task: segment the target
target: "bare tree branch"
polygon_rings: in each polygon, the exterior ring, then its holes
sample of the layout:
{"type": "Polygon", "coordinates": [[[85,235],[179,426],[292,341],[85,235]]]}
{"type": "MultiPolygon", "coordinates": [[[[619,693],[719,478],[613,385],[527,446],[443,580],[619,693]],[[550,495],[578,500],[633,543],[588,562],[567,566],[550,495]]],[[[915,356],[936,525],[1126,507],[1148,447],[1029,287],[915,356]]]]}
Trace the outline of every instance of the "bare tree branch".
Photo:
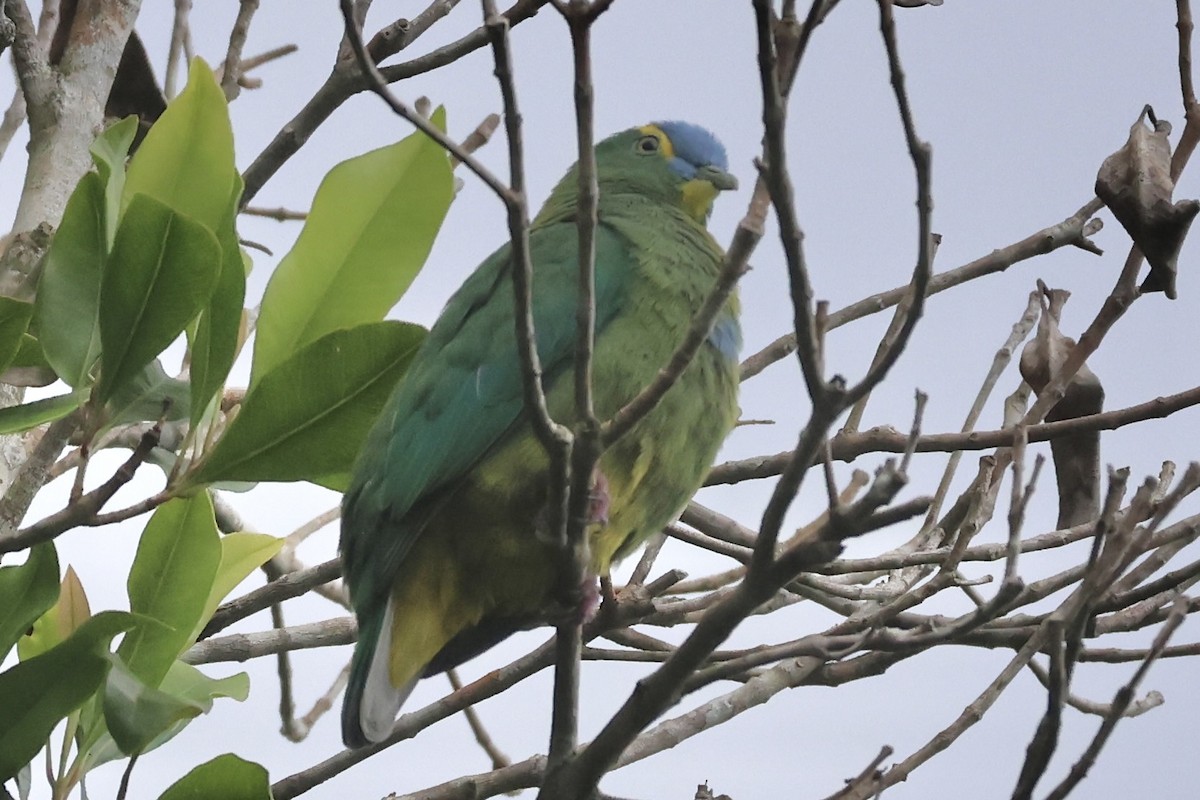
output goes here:
{"type": "Polygon", "coordinates": [[[221,72],[221,87],[227,101],[231,102],[237,98],[241,89],[240,80],[244,72],[244,66],[242,62],[242,54],[253,17],[259,6],[259,0],[240,0],[240,4],[238,14],[230,34],[228,46],[221,72]]]}

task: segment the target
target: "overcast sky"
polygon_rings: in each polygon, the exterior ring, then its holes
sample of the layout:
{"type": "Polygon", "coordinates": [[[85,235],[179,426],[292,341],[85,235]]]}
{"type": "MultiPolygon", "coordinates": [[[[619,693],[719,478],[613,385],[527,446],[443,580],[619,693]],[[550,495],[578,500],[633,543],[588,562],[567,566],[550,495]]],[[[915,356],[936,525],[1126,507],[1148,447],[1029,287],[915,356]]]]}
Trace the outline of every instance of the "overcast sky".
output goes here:
{"type": "MultiPolygon", "coordinates": [[[[897,11],[900,43],[919,134],[932,144],[938,270],[953,268],[1065,218],[1090,199],[1099,163],[1120,145],[1146,102],[1182,131],[1172,2],[1137,0],[947,0],[942,7],[897,11]]],[[[788,141],[814,291],[834,308],[906,281],[916,254],[915,184],[890,89],[875,3],[847,0],[815,34],[792,101],[788,141]]],[[[613,795],[688,799],[702,780],[737,800],[826,796],[890,743],[902,759],[952,721],[998,672],[1012,653],[939,647],[876,678],[837,689],[797,689],[673,750],[610,775],[601,786],[613,795]]],[[[597,136],[655,120],[686,119],[711,128],[727,146],[733,172],[750,187],[762,128],[750,3],[618,0],[594,33],[597,136]]],[[[1075,335],[1089,322],[1120,270],[1129,240],[1106,213],[1101,258],[1070,247],[934,298],[907,354],[869,406],[864,425],[909,425],[914,387],[930,393],[925,432],[957,431],[995,352],[1020,314],[1037,277],[1073,292],[1062,327],[1075,335]]],[[[252,697],[245,705],[224,701],[171,744],[138,761],[131,797],[152,797],[197,763],[228,750],[265,765],[275,781],[341,750],[335,710],[299,745],[279,737],[273,659],[243,666],[252,676],[252,697]]],[[[327,75],[342,28],[336,2],[264,1],[249,35],[247,54],[295,42],[301,52],[257,71],[265,87],[242,95],[232,108],[239,167],[245,168],[327,75]]],[[[1194,358],[1177,355],[1195,336],[1197,282],[1188,268],[1195,248],[1184,247],[1177,302],[1156,294],[1139,301],[1089,365],[1104,379],[1109,409],[1192,388],[1198,381],[1194,358]]],[[[1123,722],[1077,797],[1183,796],[1194,783],[1188,763],[1173,762],[1163,750],[1194,741],[1195,667],[1180,661],[1158,664],[1143,689],[1159,688],[1168,702],[1145,716],[1123,722]]],[[[513,32],[532,201],[536,206],[574,159],[571,61],[566,26],[546,10],[513,32]]],[[[887,797],[1007,797],[1044,704],[1044,691],[1026,671],[980,724],[887,797]]],[[[308,796],[370,798],[411,791],[489,766],[458,715],[334,779],[308,796]]],[[[393,315],[428,325],[461,279],[508,236],[502,207],[478,182],[467,176],[427,265],[393,315]]],[[[411,130],[371,95],[348,102],[257,196],[255,205],[306,208],[320,179],[336,162],[406,136],[411,130]]],[[[777,424],[737,430],[722,457],[742,457],[789,448],[808,408],[793,360],[775,366],[743,386],[743,415],[777,424]]],[[[124,585],[140,525],[74,531],[60,538],[60,559],[78,570],[94,609],[125,607],[124,585]]],[[[447,107],[451,134],[461,138],[500,104],[488,51],[480,51],[447,68],[395,87],[406,101],[423,94],[447,107]]],[[[545,750],[551,675],[547,672],[478,707],[499,745],[516,761],[545,750]]],[[[1183,464],[1197,456],[1192,412],[1105,435],[1103,459],[1142,479],[1167,457],[1183,464]]],[[[789,329],[783,256],[768,236],[742,286],[747,355],[789,329]]],[[[306,485],[267,487],[231,499],[255,529],[281,536],[338,501],[335,494],[306,485]]],[[[589,738],[629,693],[642,668],[591,664],[585,666],[582,738],[589,738]]],[[[863,373],[890,314],[882,314],[830,334],[828,368],[853,378],[863,373]]],[[[295,655],[296,699],[301,712],[325,689],[349,656],[349,647],[295,655]]],[[[257,302],[273,264],[299,233],[299,225],[242,218],[241,235],[272,247],[277,258],[256,254],[248,301],[257,302]]],[[[827,613],[798,607],[737,632],[733,645],[785,640],[829,625],[827,613]]],[[[192,12],[196,51],[219,63],[238,3],[204,0],[192,12]]],[[[704,501],[754,527],[771,484],[764,482],[704,494],[704,501]]],[[[138,26],[160,77],[165,67],[171,3],[148,0],[138,26]]],[[[1134,667],[1088,664],[1077,671],[1075,691],[1105,703],[1134,667]]],[[[466,1],[413,47],[414,56],[460,36],[480,21],[478,5],[466,1]]],[[[1080,753],[1099,721],[1068,710],[1053,782],[1080,753]]],[[[0,161],[0,217],[11,219],[24,166],[20,141],[0,161]]],[[[462,669],[470,680],[546,638],[543,630],[516,638],[462,669]]],[[[744,212],[748,191],[722,195],[709,227],[725,243],[744,212]]],[[[672,544],[658,563],[698,574],[732,565],[672,544]]],[[[1046,471],[1027,526],[1030,534],[1054,528],[1053,481],[1046,471]]],[[[324,600],[306,598],[284,607],[289,624],[341,615],[324,600]]],[[[944,458],[919,458],[907,498],[933,491],[944,458]]],[[[376,1],[367,29],[415,14],[425,3],[376,1]]],[[[877,554],[908,538],[911,526],[854,542],[851,555],[877,554]]],[[[808,484],[788,521],[798,526],[821,511],[825,489],[808,484]]],[[[91,797],[113,797],[121,768],[111,764],[88,779],[91,797]]],[[[300,551],[314,565],[334,553],[337,531],[331,527],[300,551]]],[[[437,678],[423,682],[407,705],[410,711],[446,692],[446,682],[437,678]]],[[[502,175],[508,170],[499,139],[480,156],[502,175]]],[[[149,474],[117,498],[136,499],[162,479],[149,474]]],[[[883,461],[871,455],[837,469],[840,478],[883,461]]],[[[1200,195],[1194,176],[1185,176],[1176,197],[1200,195]]],[[[41,497],[32,514],[43,516],[63,500],[41,497]]],[[[261,631],[270,621],[261,613],[236,629],[261,631]]],[[[1003,538],[1002,512],[981,540],[1003,538]]],[[[1012,369],[996,392],[1007,395],[1019,380],[1012,369]]],[[[998,427],[999,411],[994,403],[980,427],[998,427]]],[[[730,689],[720,686],[687,699],[690,705],[730,689]]],[[[1175,641],[1191,641],[1197,626],[1185,625],[1175,641]]],[[[217,664],[209,674],[229,674],[243,667],[217,664]]]]}

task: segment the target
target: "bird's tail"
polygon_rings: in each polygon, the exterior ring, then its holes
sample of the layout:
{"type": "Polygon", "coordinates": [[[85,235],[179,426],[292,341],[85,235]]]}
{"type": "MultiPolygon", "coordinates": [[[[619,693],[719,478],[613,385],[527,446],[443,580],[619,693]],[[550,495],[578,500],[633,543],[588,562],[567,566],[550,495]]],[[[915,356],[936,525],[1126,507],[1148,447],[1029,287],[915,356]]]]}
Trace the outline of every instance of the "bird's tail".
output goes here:
{"type": "Polygon", "coordinates": [[[413,689],[419,676],[412,679],[400,687],[393,686],[390,676],[391,644],[393,612],[393,599],[389,596],[384,613],[359,614],[359,636],[353,655],[342,710],[342,738],[346,747],[357,748],[384,740],[391,731],[397,713],[413,689]]]}

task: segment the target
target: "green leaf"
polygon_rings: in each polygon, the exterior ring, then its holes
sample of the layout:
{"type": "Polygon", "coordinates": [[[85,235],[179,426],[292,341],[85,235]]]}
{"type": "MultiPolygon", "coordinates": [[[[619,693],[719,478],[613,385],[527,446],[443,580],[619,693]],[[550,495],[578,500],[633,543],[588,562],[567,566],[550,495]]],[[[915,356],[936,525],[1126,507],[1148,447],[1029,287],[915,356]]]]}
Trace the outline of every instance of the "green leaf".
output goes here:
{"type": "Polygon", "coordinates": [[[128,670],[119,658],[109,654],[111,665],[105,685],[103,703],[104,718],[109,733],[122,752],[129,755],[144,752],[154,740],[179,723],[195,718],[206,710],[201,704],[149,686],[128,670]]]}
{"type": "Polygon", "coordinates": [[[11,365],[20,349],[34,310],[33,304],[8,297],[0,296],[0,373],[11,365]]]}
{"type": "Polygon", "coordinates": [[[99,136],[90,147],[90,154],[105,188],[105,229],[107,247],[111,248],[119,220],[126,173],[125,161],[138,129],[139,122],[136,116],[130,115],[112,125],[99,136]]]}
{"type": "Polygon", "coordinates": [[[197,767],[171,786],[160,796],[159,800],[209,800],[214,797],[226,800],[272,800],[268,774],[265,768],[256,763],[244,760],[233,754],[225,754],[197,767]]]}
{"type": "Polygon", "coordinates": [[[133,626],[132,616],[123,612],[108,611],[91,618],[66,641],[49,651],[0,673],[0,783],[13,777],[42,747],[57,723],[77,708],[99,688],[109,668],[108,647],[113,637],[133,626]]]}
{"type": "Polygon", "coordinates": [[[80,181],[69,199],[60,225],[47,252],[35,302],[35,323],[46,359],[61,379],[71,387],[78,388],[90,384],[89,373],[100,351],[99,318],[101,284],[108,251],[105,229],[104,182],[97,174],[88,172],[80,181]]]}
{"type": "MultiPolygon", "coordinates": [[[[247,673],[238,673],[219,679],[209,677],[195,667],[177,660],[171,666],[160,687],[160,691],[191,705],[198,706],[204,714],[211,710],[214,700],[218,698],[229,698],[243,703],[249,695],[250,683],[247,673]]],[[[124,754],[112,737],[105,733],[100,735],[88,749],[89,754],[88,763],[90,769],[107,762],[121,758],[124,754]]],[[[183,718],[173,723],[142,748],[141,752],[148,752],[166,743],[183,730],[191,718],[183,718]]]]}
{"type": "Polygon", "coordinates": [[[373,422],[423,340],[426,332],[419,326],[389,320],[336,331],[308,345],[263,378],[249,392],[238,415],[190,481],[197,484],[221,480],[282,481],[305,480],[349,471],[373,422]]]}
{"type": "Polygon", "coordinates": [[[147,365],[130,381],[117,388],[108,404],[109,417],[104,427],[109,428],[138,421],[155,421],[161,418],[170,421],[188,418],[190,410],[190,396],[188,384],[166,374],[159,359],[155,359],[147,365]]]}
{"type": "Polygon", "coordinates": [[[162,690],[201,705],[206,712],[211,709],[212,701],[218,698],[229,698],[243,703],[248,697],[250,686],[249,676],[245,672],[235,674],[222,678],[212,678],[193,666],[182,661],[175,661],[163,682],[162,690]]]}
{"type": "Polygon", "coordinates": [[[87,398],[88,392],[84,389],[67,394],[39,400],[15,406],[0,408],[0,434],[9,434],[28,430],[63,417],[78,408],[87,398]]]}
{"type": "Polygon", "coordinates": [[[209,304],[201,313],[191,347],[190,370],[192,404],[191,421],[193,428],[197,426],[208,404],[224,383],[238,352],[241,330],[246,271],[236,229],[236,212],[244,184],[240,176],[235,174],[233,193],[228,206],[228,215],[217,230],[217,234],[222,254],[220,275],[209,304]]]}
{"type": "Polygon", "coordinates": [[[51,541],[35,546],[31,549],[25,563],[18,566],[0,567],[0,661],[11,648],[47,610],[54,606],[59,594],[59,567],[55,549],[51,541]]]}
{"type": "Polygon", "coordinates": [[[227,216],[236,169],[234,159],[233,139],[226,100],[208,65],[197,57],[190,63],[186,88],[169,105],[147,134],[129,166],[124,189],[124,207],[129,208],[138,192],[150,196],[215,233],[227,216]]]}
{"type": "Polygon", "coordinates": [[[181,215],[151,197],[136,194],[123,215],[105,270],[101,288],[101,375],[97,389],[99,400],[107,400],[116,388],[133,377],[176,338],[207,303],[217,280],[221,256],[217,238],[201,224],[181,215]]]}
{"type": "Polygon", "coordinates": [[[34,622],[26,635],[21,637],[17,646],[19,658],[25,661],[45,653],[63,642],[91,618],[90,606],[81,582],[72,567],[68,566],[61,582],[55,603],[34,622]]]}
{"type": "MultiPolygon", "coordinates": [[[[172,665],[161,686],[161,690],[200,707],[206,713],[211,710],[214,700],[220,698],[229,698],[242,703],[249,697],[250,683],[249,677],[245,672],[237,673],[220,679],[210,677],[191,665],[177,660],[172,665]]],[[[148,751],[166,742],[186,726],[186,719],[168,729],[147,747],[148,751]]]]}
{"type": "Polygon", "coordinates": [[[39,340],[27,332],[21,339],[19,348],[10,366],[14,368],[25,367],[43,367],[50,368],[39,340]]]}
{"type": "Polygon", "coordinates": [[[142,535],[127,583],[131,612],[156,620],[157,625],[140,624],[124,638],[118,652],[131,672],[147,684],[157,688],[177,656],[192,643],[192,635],[202,615],[221,557],[221,548],[211,502],[206,492],[198,492],[193,497],[172,499],[156,510],[142,535]]]}
{"type": "MultiPolygon", "coordinates": [[[[397,143],[349,160],[334,167],[318,189],[308,217],[296,243],[274,271],[264,295],[257,327],[251,387],[302,347],[335,330],[380,320],[404,293],[425,261],[453,196],[453,179],[445,151],[419,132],[397,143]]],[[[440,108],[432,120],[444,130],[444,113],[440,108]]]]}
{"type": "Polygon", "coordinates": [[[239,531],[221,536],[221,560],[205,608],[193,636],[194,640],[211,617],[222,600],[256,569],[280,551],[285,539],[268,535],[239,531]]]}

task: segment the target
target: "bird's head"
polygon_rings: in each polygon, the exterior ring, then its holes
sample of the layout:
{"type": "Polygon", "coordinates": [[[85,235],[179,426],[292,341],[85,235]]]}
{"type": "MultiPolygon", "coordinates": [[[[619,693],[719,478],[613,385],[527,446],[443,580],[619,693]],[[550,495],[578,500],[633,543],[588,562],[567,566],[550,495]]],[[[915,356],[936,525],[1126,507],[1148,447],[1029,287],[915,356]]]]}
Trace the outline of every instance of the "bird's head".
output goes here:
{"type": "MultiPolygon", "coordinates": [[[[681,120],[653,123],[619,132],[596,145],[597,177],[601,195],[611,201],[619,194],[638,194],[681,207],[689,216],[703,223],[711,213],[713,202],[719,191],[737,188],[737,180],[728,170],[728,163],[724,147],[711,132],[701,127],[681,120]]],[[[554,191],[559,200],[573,205],[573,194],[577,193],[577,171],[573,168],[554,191]]]]}

